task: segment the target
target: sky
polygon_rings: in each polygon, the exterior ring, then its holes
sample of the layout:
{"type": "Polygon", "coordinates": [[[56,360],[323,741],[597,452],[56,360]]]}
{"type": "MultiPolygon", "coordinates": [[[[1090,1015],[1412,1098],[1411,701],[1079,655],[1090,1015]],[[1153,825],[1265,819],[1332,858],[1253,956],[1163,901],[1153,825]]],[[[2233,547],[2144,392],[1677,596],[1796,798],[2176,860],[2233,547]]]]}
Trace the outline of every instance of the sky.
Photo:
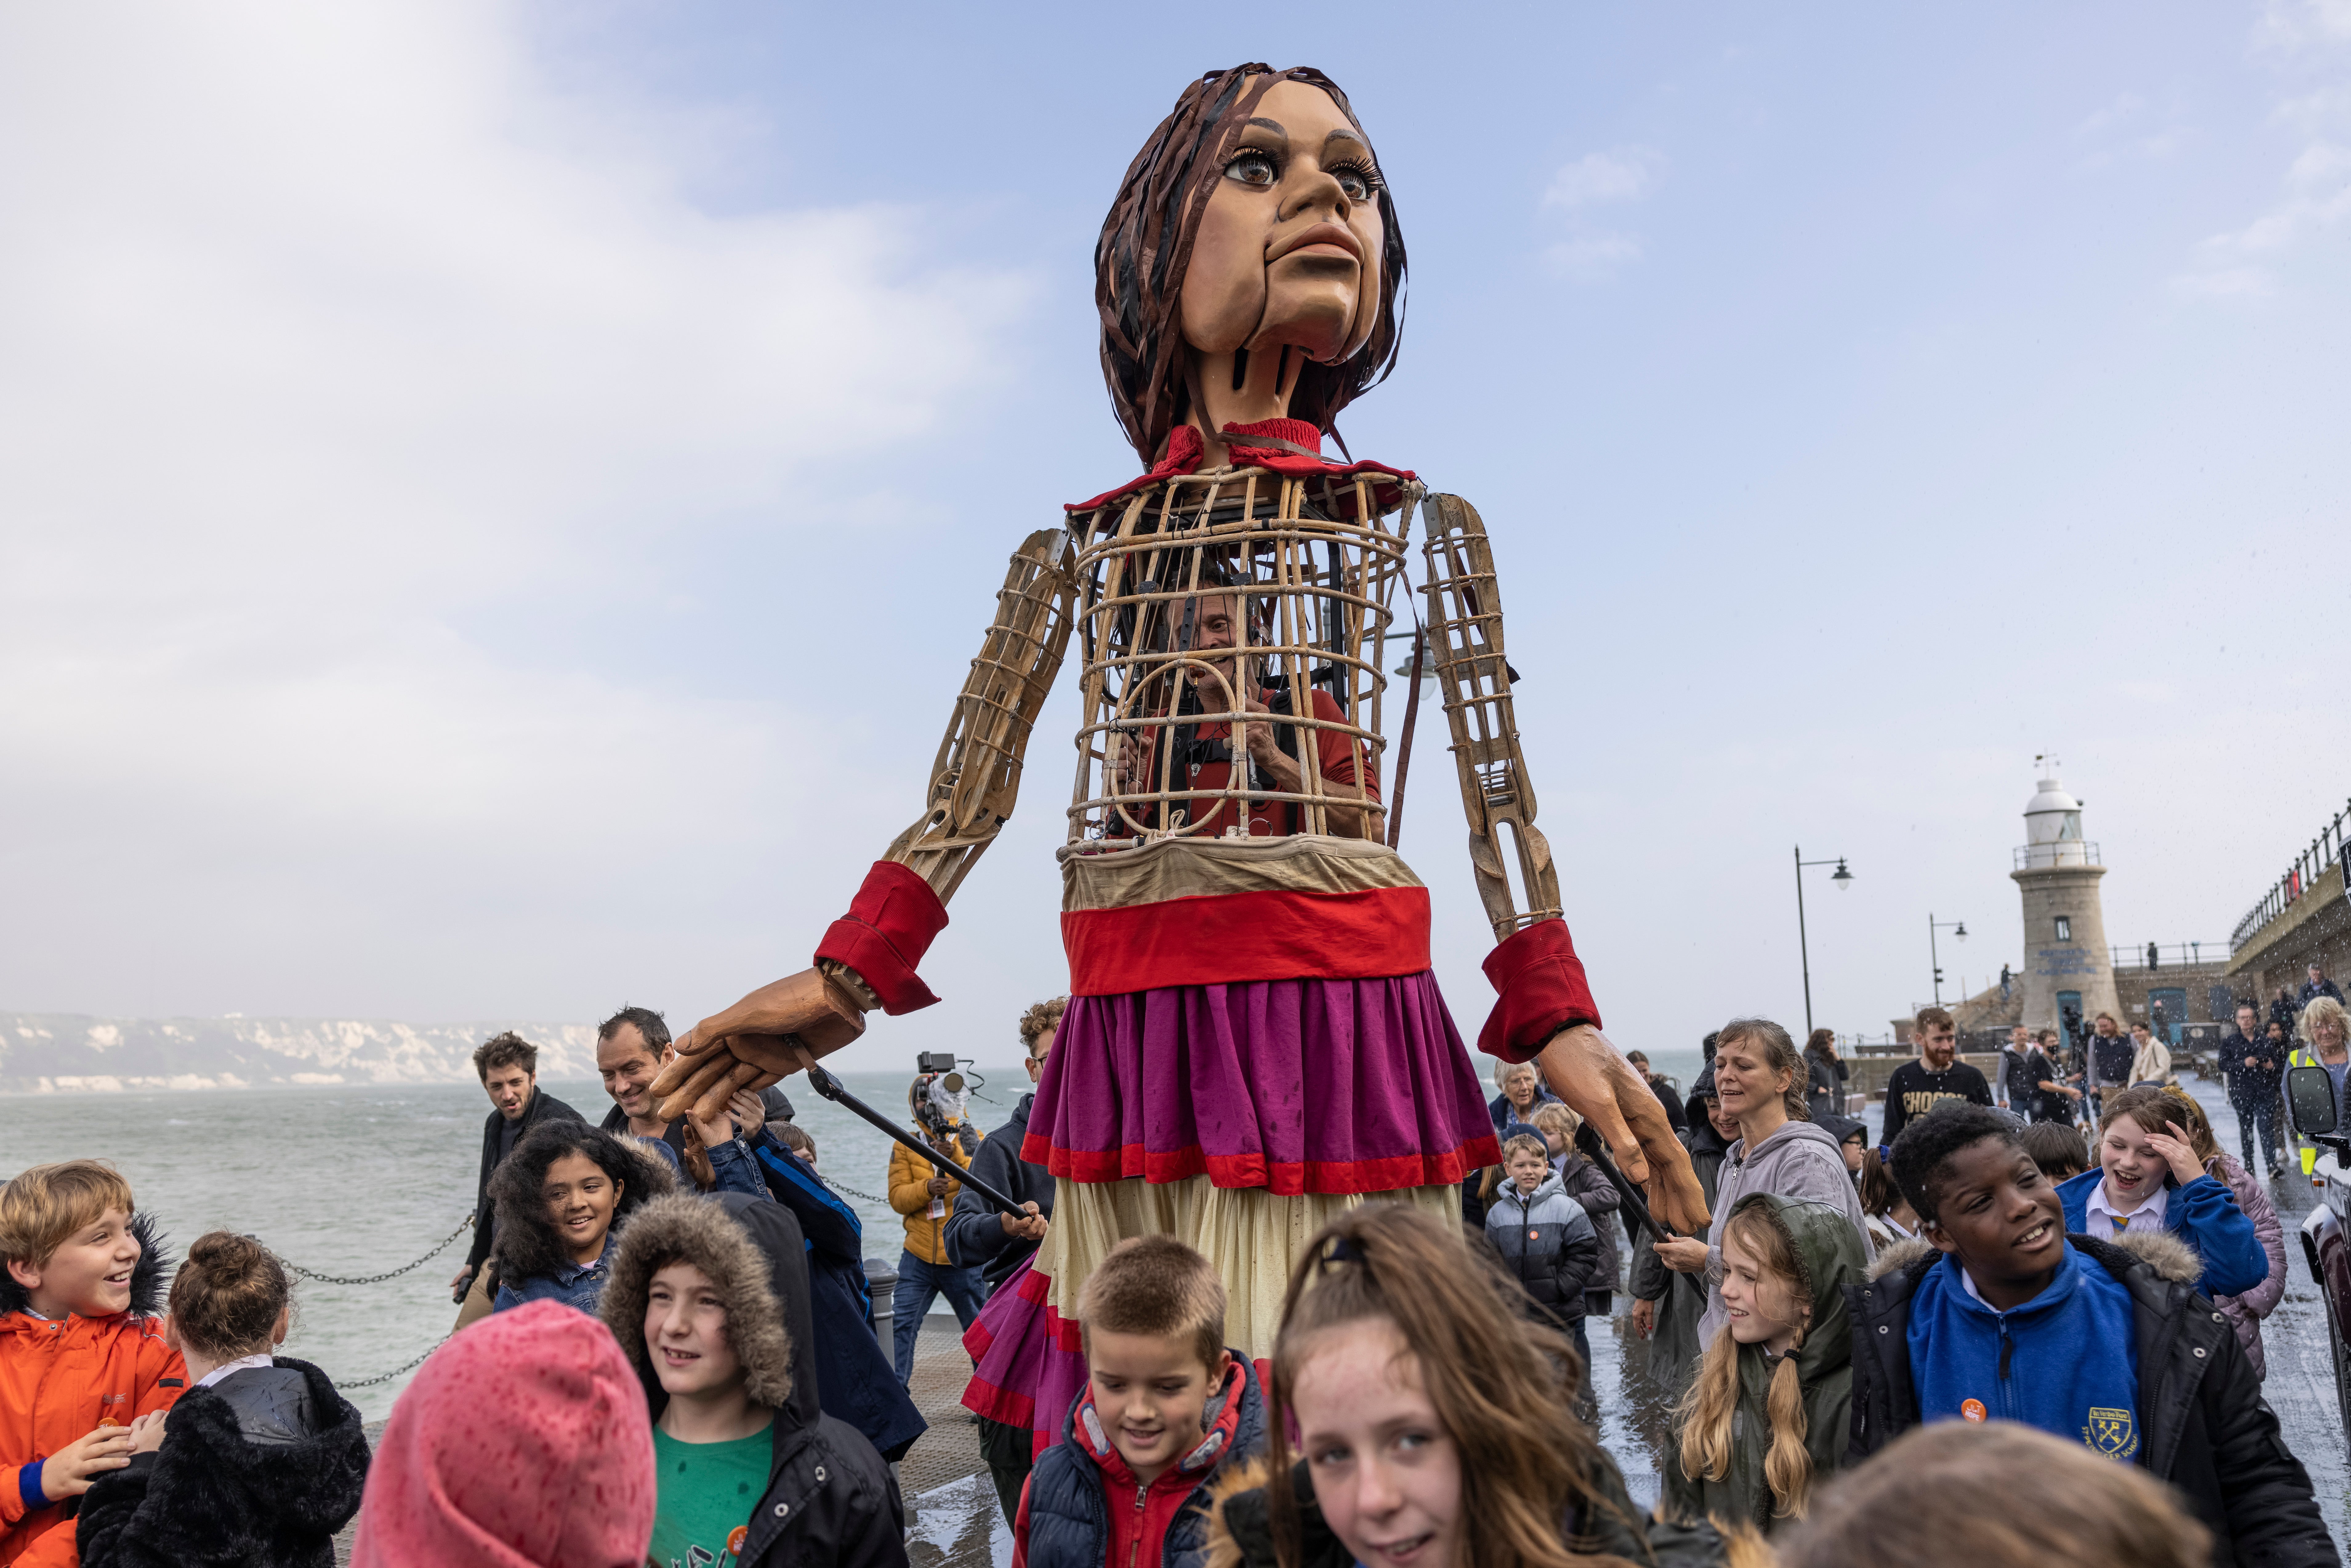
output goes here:
{"type": "MultiPolygon", "coordinates": [[[[1943,951],[1947,998],[2022,955],[2010,854],[2044,752],[2085,802],[2115,943],[2218,941],[2351,791],[2341,672],[2351,663],[2351,0],[1910,8],[1685,6],[1294,7],[1184,29],[1099,7],[843,6],[371,1],[319,7],[224,2],[0,9],[0,1009],[106,1014],[598,1019],[626,1000],[687,1022],[801,965],[870,862],[909,821],[1009,550],[1060,510],[1132,475],[1096,366],[1091,246],[1125,163],[1192,75],[1247,58],[1319,66],[1347,89],[1395,193],[1412,269],[1399,367],[1341,421],[1349,445],[1475,501],[1494,536],[1525,747],[1578,946],[1620,1044],[1682,1050],[1733,1015],[1804,1018],[1791,852],[1848,859],[1849,891],[1806,873],[1814,1019],[1870,1035],[1929,997],[1928,921],[1967,921],[1972,941],[1943,951]]],[[[923,1049],[1009,1061],[1020,1008],[1067,985],[1055,920],[1075,685],[1066,671],[1038,729],[1020,812],[965,885],[923,970],[942,1005],[872,1026],[843,1064],[892,1068],[923,1049]]],[[[1403,850],[1433,892],[1437,969],[1466,1037],[1488,1009],[1487,952],[1439,725],[1424,725],[1403,850]]]]}

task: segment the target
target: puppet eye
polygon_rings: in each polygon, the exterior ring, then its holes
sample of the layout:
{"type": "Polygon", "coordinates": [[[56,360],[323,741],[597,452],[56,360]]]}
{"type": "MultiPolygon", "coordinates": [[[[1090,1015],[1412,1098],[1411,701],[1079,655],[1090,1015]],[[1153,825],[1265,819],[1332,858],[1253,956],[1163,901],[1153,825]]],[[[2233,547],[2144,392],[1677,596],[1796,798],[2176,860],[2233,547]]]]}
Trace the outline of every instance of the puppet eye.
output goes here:
{"type": "Polygon", "coordinates": [[[1332,167],[1329,172],[1351,201],[1359,204],[1369,202],[1381,183],[1377,172],[1365,163],[1345,163],[1332,167]]]}
{"type": "Polygon", "coordinates": [[[1245,184],[1259,188],[1270,188],[1276,183],[1279,172],[1274,157],[1266,150],[1251,148],[1240,150],[1225,166],[1226,177],[1245,184]]]}

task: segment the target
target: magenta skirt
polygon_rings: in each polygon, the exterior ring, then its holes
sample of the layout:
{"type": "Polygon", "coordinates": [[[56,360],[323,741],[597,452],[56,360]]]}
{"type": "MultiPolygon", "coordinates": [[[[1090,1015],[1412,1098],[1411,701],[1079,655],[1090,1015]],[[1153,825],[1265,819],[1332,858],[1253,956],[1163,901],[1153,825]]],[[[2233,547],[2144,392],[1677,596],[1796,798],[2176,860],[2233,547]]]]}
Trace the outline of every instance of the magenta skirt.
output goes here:
{"type": "Polygon", "coordinates": [[[1112,997],[1076,996],[1070,1003],[1039,1087],[1021,1157],[1072,1180],[1176,1182],[1206,1174],[1217,1187],[1265,1187],[1279,1195],[1374,1193],[1452,1183],[1499,1159],[1490,1119],[1473,1069],[1431,971],[1372,979],[1301,979],[1176,987],[1112,997]]]}

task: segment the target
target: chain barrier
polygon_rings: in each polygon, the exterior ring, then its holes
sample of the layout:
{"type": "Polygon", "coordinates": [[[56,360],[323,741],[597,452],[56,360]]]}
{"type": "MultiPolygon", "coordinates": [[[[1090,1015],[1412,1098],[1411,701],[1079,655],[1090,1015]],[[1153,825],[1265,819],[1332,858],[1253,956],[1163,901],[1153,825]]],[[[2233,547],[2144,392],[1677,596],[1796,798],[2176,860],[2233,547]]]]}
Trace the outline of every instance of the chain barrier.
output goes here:
{"type": "Polygon", "coordinates": [[[870,1194],[828,1176],[823,1178],[826,1185],[834,1190],[869,1202],[889,1207],[889,1198],[870,1194]]]}
{"type": "Polygon", "coordinates": [[[279,1261],[286,1270],[308,1281],[333,1285],[363,1285],[386,1281],[413,1271],[445,1250],[473,1225],[473,1218],[470,1214],[450,1235],[420,1258],[402,1267],[378,1275],[360,1277],[341,1277],[314,1272],[280,1257],[279,1261]]]}
{"type": "Polygon", "coordinates": [[[361,1388],[387,1383],[417,1368],[447,1340],[442,1340],[406,1364],[393,1371],[366,1379],[338,1382],[337,1386],[341,1389],[361,1388]]]}

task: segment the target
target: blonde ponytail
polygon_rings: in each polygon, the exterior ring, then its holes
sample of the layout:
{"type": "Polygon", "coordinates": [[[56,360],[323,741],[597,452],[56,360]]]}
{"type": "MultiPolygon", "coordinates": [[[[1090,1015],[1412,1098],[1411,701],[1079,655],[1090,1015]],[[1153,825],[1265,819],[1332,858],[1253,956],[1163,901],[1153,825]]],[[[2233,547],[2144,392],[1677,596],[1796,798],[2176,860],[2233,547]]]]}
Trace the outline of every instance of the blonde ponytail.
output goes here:
{"type": "Polygon", "coordinates": [[[1770,1381],[1767,1400],[1771,1441],[1764,1466],[1764,1475],[1776,1500],[1775,1518],[1802,1517],[1806,1510],[1813,1466],[1805,1443],[1808,1424],[1795,1361],[1802,1343],[1801,1333],[1797,1343],[1780,1361],[1770,1381]]]}
{"type": "Polygon", "coordinates": [[[1680,1427],[1679,1457],[1685,1476],[1719,1482],[1728,1475],[1732,1455],[1732,1431],[1739,1395],[1738,1360],[1740,1349],[1727,1322],[1705,1352],[1698,1374],[1675,1415],[1680,1427]]]}

